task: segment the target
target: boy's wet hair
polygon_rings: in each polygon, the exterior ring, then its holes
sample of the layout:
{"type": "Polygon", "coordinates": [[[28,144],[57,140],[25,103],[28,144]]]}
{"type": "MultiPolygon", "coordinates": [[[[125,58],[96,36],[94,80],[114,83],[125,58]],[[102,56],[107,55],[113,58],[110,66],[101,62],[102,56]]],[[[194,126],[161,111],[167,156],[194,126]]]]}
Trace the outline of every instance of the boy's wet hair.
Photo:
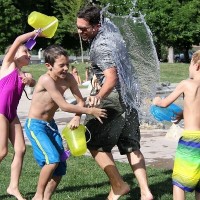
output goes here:
{"type": "Polygon", "coordinates": [[[77,17],[79,18],[83,18],[88,21],[90,25],[95,25],[100,24],[102,19],[103,19],[103,16],[101,16],[101,10],[96,6],[87,6],[83,8],[78,12],[77,17]]]}
{"type": "Polygon", "coordinates": [[[45,63],[49,63],[52,67],[54,65],[55,61],[58,57],[62,55],[66,57],[68,57],[67,51],[62,47],[59,45],[50,45],[52,46],[48,46],[44,51],[44,55],[43,53],[44,57],[45,63]]]}
{"type": "Polygon", "coordinates": [[[193,60],[194,64],[198,63],[200,66],[200,50],[199,50],[195,52],[192,57],[192,62],[193,60]]]}

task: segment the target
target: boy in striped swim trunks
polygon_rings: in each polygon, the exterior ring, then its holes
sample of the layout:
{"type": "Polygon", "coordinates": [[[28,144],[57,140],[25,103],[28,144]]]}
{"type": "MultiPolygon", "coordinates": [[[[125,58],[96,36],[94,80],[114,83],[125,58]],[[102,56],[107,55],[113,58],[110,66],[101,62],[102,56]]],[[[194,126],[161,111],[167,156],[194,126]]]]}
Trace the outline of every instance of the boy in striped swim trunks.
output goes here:
{"type": "Polygon", "coordinates": [[[184,119],[184,131],[182,136],[179,140],[175,158],[172,178],[173,182],[173,200],[185,200],[185,192],[193,192],[195,189],[195,196],[196,200],[200,200],[200,50],[199,50],[193,54],[191,62],[189,68],[189,79],[181,81],[173,92],[167,97],[163,99],[159,97],[154,98],[153,103],[154,104],[161,107],[166,107],[176,100],[181,94],[184,94],[184,109],[183,113],[184,119]]]}

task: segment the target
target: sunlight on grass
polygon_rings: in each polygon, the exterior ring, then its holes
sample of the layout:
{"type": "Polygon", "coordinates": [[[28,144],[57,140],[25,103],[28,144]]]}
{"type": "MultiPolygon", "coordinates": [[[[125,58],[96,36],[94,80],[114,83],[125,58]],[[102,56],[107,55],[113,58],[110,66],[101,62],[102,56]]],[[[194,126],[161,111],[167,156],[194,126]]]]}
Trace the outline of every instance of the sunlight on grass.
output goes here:
{"type": "MultiPolygon", "coordinates": [[[[188,77],[189,71],[188,73],[189,64],[179,63],[170,64],[168,63],[161,63],[160,66],[160,81],[163,82],[177,83],[184,79],[187,79],[188,77]]],[[[37,80],[38,80],[39,76],[45,73],[47,70],[44,64],[41,64],[35,65],[34,64],[27,67],[24,67],[23,70],[24,71],[32,73],[34,78],[37,80]]],[[[82,82],[85,78],[85,67],[90,65],[88,64],[90,63],[81,63],[75,64],[71,63],[70,66],[72,65],[76,66],[79,72],[80,77],[81,75],[81,77],[82,82]]],[[[69,72],[71,71],[71,68],[70,67],[69,72]]]]}
{"type": "Polygon", "coordinates": [[[189,75],[189,64],[178,63],[174,64],[165,63],[161,63],[160,68],[160,81],[163,82],[177,83],[181,81],[182,80],[187,79],[189,75]]]}
{"type": "MultiPolygon", "coordinates": [[[[71,156],[67,163],[67,173],[63,178],[55,193],[52,198],[52,200],[105,200],[110,190],[110,186],[106,175],[100,169],[92,158],[87,156],[75,157],[71,156]]],[[[172,170],[147,167],[148,179],[150,188],[156,200],[172,200],[172,182],[171,180],[172,170]]],[[[27,146],[27,150],[25,156],[22,174],[20,181],[20,190],[27,199],[28,200],[32,198],[36,190],[40,169],[33,158],[31,146],[27,146]]],[[[175,64],[161,63],[160,67],[161,69],[160,78],[161,82],[167,81],[172,83],[176,83],[188,77],[188,68],[189,64],[183,64],[179,63],[175,64]]],[[[117,166],[124,180],[130,185],[131,189],[130,193],[125,196],[120,198],[120,200],[133,200],[131,199],[140,200],[140,191],[136,180],[129,165],[130,164],[117,162],[117,166]]],[[[6,158],[2,162],[0,166],[0,199],[9,200],[16,199],[6,195],[6,189],[9,183],[10,171],[10,166],[13,155],[13,149],[9,146],[9,152],[6,158]]],[[[38,65],[32,65],[23,68],[23,70],[32,73],[35,79],[38,80],[39,76],[45,73],[47,70],[44,64],[40,64],[38,65]]],[[[77,64],[73,64],[78,68],[82,81],[85,79],[85,67],[89,65],[88,63],[81,63],[77,64]]],[[[187,193],[187,199],[194,199],[194,194],[187,193]]]]}
{"type": "MultiPolygon", "coordinates": [[[[52,198],[52,200],[105,200],[109,191],[110,187],[106,175],[100,169],[95,162],[91,157],[85,156],[75,157],[71,156],[66,164],[68,164],[67,173],[63,178],[55,193],[52,198]]],[[[147,170],[150,188],[156,200],[172,200],[172,189],[171,178],[172,170],[163,169],[159,169],[147,167],[147,170]]],[[[36,187],[40,170],[35,161],[32,154],[32,148],[29,146],[27,146],[27,150],[25,156],[22,174],[20,181],[20,190],[27,199],[28,200],[32,198],[36,190],[36,187]]],[[[117,166],[121,174],[126,182],[130,185],[131,189],[130,193],[119,199],[122,200],[129,200],[133,199],[140,200],[140,193],[137,182],[131,170],[130,166],[126,163],[121,163],[117,162],[117,166]]],[[[10,146],[9,150],[10,154],[3,161],[0,166],[0,180],[1,184],[0,191],[0,199],[8,200],[15,199],[8,196],[5,192],[9,182],[10,170],[10,165],[12,158],[13,149],[10,146]]],[[[188,194],[187,197],[189,199],[194,199],[194,194],[188,194]]]]}

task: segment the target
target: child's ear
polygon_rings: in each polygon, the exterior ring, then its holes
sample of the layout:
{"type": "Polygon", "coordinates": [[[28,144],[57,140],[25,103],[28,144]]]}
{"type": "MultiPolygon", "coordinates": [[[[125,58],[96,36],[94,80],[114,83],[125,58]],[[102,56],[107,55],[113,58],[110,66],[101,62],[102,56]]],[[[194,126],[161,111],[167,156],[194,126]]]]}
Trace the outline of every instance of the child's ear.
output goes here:
{"type": "Polygon", "coordinates": [[[45,63],[46,66],[48,70],[52,71],[52,67],[49,63],[45,63]]]}
{"type": "Polygon", "coordinates": [[[200,69],[200,62],[199,60],[196,64],[196,70],[199,71],[200,69]]]}

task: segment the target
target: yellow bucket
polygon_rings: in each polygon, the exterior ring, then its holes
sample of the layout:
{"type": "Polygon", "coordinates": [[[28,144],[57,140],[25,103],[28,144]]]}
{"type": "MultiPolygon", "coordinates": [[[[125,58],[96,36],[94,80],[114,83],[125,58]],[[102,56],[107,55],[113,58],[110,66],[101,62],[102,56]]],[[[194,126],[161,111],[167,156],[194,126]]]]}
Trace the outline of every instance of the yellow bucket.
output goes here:
{"type": "Polygon", "coordinates": [[[76,156],[80,156],[86,153],[87,149],[85,133],[86,132],[86,128],[85,126],[80,124],[78,128],[74,129],[73,130],[66,126],[63,130],[62,132],[62,136],[66,141],[72,155],[76,156]]]}
{"type": "Polygon", "coordinates": [[[58,19],[56,17],[52,16],[48,16],[44,14],[37,12],[38,11],[33,11],[28,17],[28,24],[34,28],[35,29],[39,29],[41,28],[43,35],[48,38],[52,38],[54,35],[57,29],[58,25],[58,19]]]}

